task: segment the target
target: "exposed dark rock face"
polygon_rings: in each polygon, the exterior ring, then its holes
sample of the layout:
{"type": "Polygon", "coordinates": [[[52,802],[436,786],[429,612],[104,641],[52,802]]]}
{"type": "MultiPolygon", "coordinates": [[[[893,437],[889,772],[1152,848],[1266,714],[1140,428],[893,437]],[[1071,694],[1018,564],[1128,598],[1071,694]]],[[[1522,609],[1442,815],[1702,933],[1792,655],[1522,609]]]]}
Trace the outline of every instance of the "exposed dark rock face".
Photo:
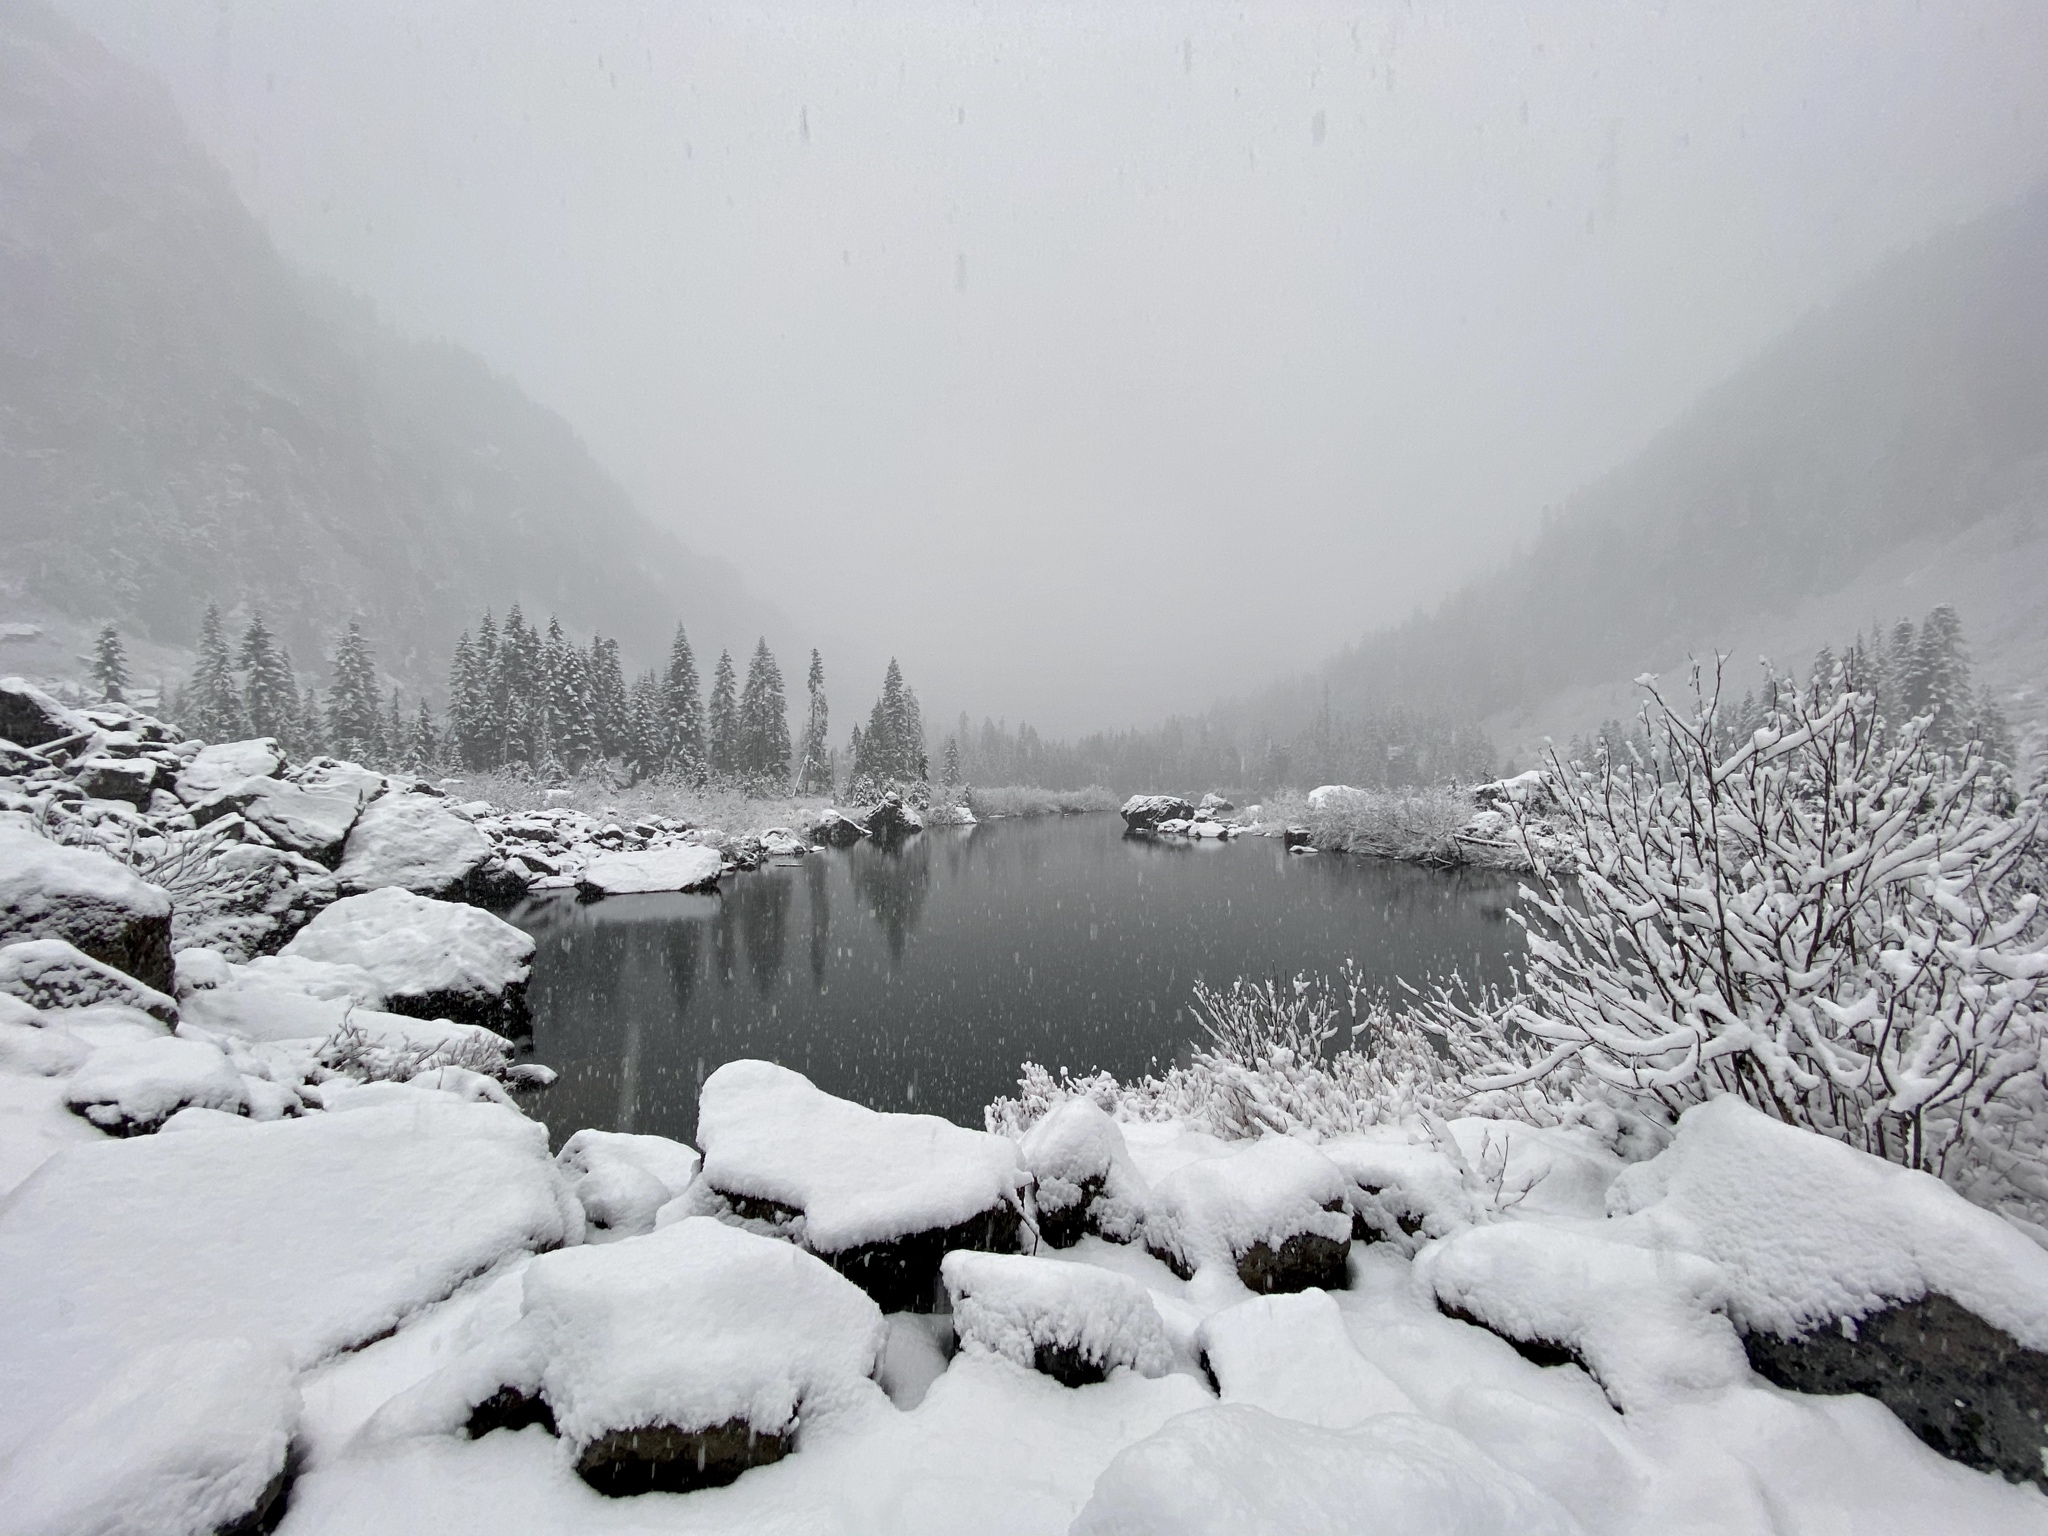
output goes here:
{"type": "Polygon", "coordinates": [[[278,1528],[287,1512],[289,1490],[298,1470],[296,1453],[287,1455],[285,1464],[258,1495],[255,1502],[246,1513],[215,1529],[211,1536],[268,1536],[278,1528]]]}
{"type": "Polygon", "coordinates": [[[477,1024],[513,1040],[530,1037],[532,1029],[526,982],[521,980],[499,993],[459,990],[388,994],[384,1007],[390,1012],[425,1020],[446,1020],[477,1024]]]}
{"type": "Polygon", "coordinates": [[[1306,826],[1289,826],[1283,830],[1283,846],[1289,848],[1313,846],[1312,831],[1306,826]]]}
{"type": "Polygon", "coordinates": [[[1348,1286],[1348,1257],[1351,1239],[1335,1240],[1313,1233],[1297,1233],[1285,1239],[1277,1250],[1265,1242],[1255,1243],[1237,1258],[1238,1277],[1249,1290],[1259,1294],[1291,1293],[1313,1288],[1338,1291],[1348,1286]]]}
{"type": "Polygon", "coordinates": [[[89,723],[39,689],[17,677],[0,679],[0,738],[21,747],[35,748],[72,736],[89,727],[89,723]]]}
{"type": "Polygon", "coordinates": [[[1049,1247],[1063,1249],[1073,1247],[1090,1229],[1089,1217],[1092,1203],[1105,1186],[1106,1179],[1098,1174],[1079,1183],[1079,1197],[1070,1204],[1049,1209],[1041,1196],[1037,1212],[1037,1229],[1040,1240],[1049,1247]]]}
{"type": "Polygon", "coordinates": [[[103,853],[83,848],[62,847],[27,832],[0,831],[0,942],[36,938],[62,938],[87,955],[125,973],[158,992],[172,993],[174,980],[171,937],[171,903],[167,896],[103,853]]]}
{"type": "Polygon", "coordinates": [[[886,1312],[932,1312],[938,1309],[944,1294],[939,1272],[945,1253],[960,1249],[1011,1254],[1019,1250],[1022,1227],[1021,1212],[1004,1203],[952,1227],[931,1229],[818,1256],[865,1292],[886,1312]]]}
{"type": "Polygon", "coordinates": [[[812,841],[821,845],[845,848],[859,842],[869,835],[868,829],[860,822],[836,810],[827,809],[809,830],[812,841]]]}
{"type": "Polygon", "coordinates": [[[1069,1387],[1078,1387],[1098,1383],[1107,1379],[1108,1369],[1104,1362],[1074,1346],[1040,1343],[1035,1347],[1033,1365],[1035,1370],[1052,1378],[1069,1387]]]}
{"type": "Polygon", "coordinates": [[[1507,1343],[1519,1354],[1531,1363],[1544,1368],[1569,1365],[1585,1366],[1573,1349],[1545,1340],[1519,1338],[1504,1332],[1461,1308],[1446,1306],[1439,1302],[1439,1309],[1445,1316],[1492,1333],[1507,1343]]]}
{"type": "Polygon", "coordinates": [[[152,792],[160,783],[160,771],[157,764],[146,758],[120,759],[109,757],[88,758],[73,770],[74,780],[89,798],[121,801],[142,808],[148,806],[152,792]]]}
{"type": "Polygon", "coordinates": [[[916,811],[904,804],[900,795],[892,791],[865,815],[868,834],[875,840],[885,844],[898,842],[924,829],[923,821],[916,811]]]}
{"type": "Polygon", "coordinates": [[[1195,808],[1186,800],[1177,796],[1153,794],[1132,796],[1120,809],[1129,832],[1149,832],[1155,830],[1160,822],[1170,820],[1192,820],[1195,808]]]}
{"type": "Polygon", "coordinates": [[[540,1396],[526,1394],[513,1387],[505,1386],[500,1388],[475,1406],[465,1428],[470,1438],[476,1439],[497,1430],[521,1430],[537,1424],[552,1434],[558,1433],[552,1407],[540,1396]]]}
{"type": "Polygon", "coordinates": [[[781,1460],[793,1447],[793,1428],[777,1433],[761,1432],[738,1418],[705,1428],[686,1430],[660,1424],[608,1432],[581,1448],[575,1469],[588,1485],[607,1496],[620,1497],[655,1491],[684,1492],[731,1483],[747,1470],[781,1460]]]}
{"type": "Polygon", "coordinates": [[[1925,1443],[1949,1459],[2048,1490],[2048,1354],[2029,1349],[1944,1295],[1931,1294],[1919,1300],[1891,1307],[1845,1325],[1824,1326],[1802,1337],[1784,1338],[1758,1331],[1745,1336],[1744,1343],[1752,1368],[1775,1384],[1793,1390],[1826,1394],[1863,1393],[1880,1401],[1925,1443]]]}

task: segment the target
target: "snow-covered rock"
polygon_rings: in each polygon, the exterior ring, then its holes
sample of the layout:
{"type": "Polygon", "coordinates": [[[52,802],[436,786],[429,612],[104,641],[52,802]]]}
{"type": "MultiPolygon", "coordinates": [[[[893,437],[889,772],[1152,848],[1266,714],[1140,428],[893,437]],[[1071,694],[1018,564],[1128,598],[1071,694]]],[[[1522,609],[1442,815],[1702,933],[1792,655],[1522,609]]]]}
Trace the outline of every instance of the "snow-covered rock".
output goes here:
{"type": "Polygon", "coordinates": [[[883,1350],[884,1322],[875,1303],[817,1259],[794,1248],[708,1219],[687,1219],[632,1241],[542,1255],[526,1271],[521,1319],[506,1335],[443,1370],[382,1409],[364,1433],[371,1442],[467,1428],[475,1436],[508,1423],[548,1423],[569,1446],[578,1475],[607,1495],[684,1490],[731,1482],[748,1468],[778,1461],[796,1447],[799,1426],[879,1397],[872,1383],[883,1350]]]}
{"type": "Polygon", "coordinates": [[[1459,1169],[1444,1152],[1433,1146],[1388,1138],[1359,1136],[1338,1138],[1320,1144],[1320,1150],[1340,1169],[1350,1184],[1349,1199],[1354,1216],[1353,1237],[1364,1242],[1387,1241],[1411,1254],[1427,1239],[1444,1237],[1472,1225],[1479,1215],[1459,1169]]]}
{"type": "Polygon", "coordinates": [[[1132,795],[1120,809],[1128,831],[1139,832],[1158,830],[1160,823],[1171,820],[1192,821],[1195,808],[1179,796],[1159,794],[1132,795]]]}
{"type": "Polygon", "coordinates": [[[248,777],[219,790],[190,807],[195,824],[205,826],[237,814],[260,831],[270,843],[332,869],[358,816],[361,801],[354,787],[342,784],[302,785],[270,777],[248,777]]]}
{"type": "Polygon", "coordinates": [[[1345,1286],[1352,1225],[1346,1204],[1346,1179],[1333,1163],[1305,1141],[1271,1135],[1223,1155],[1191,1162],[1155,1185],[1147,1220],[1146,1245],[1184,1278],[1208,1263],[1229,1265],[1248,1288],[1261,1293],[1345,1286]]]}
{"type": "Polygon", "coordinates": [[[2048,1254],[2006,1221],[1967,1202],[1940,1181],[1771,1119],[1728,1096],[1688,1109],[1668,1150],[1621,1173],[1608,1193],[1610,1235],[1622,1241],[1698,1256],[1717,1265],[1725,1287],[1724,1311],[1742,1333],[1751,1365],[1780,1384],[1807,1390],[1869,1392],[1943,1455],[2048,1486],[2040,1426],[2048,1393],[2048,1254]]]}
{"type": "Polygon", "coordinates": [[[0,945],[0,992],[13,996],[42,1011],[81,1008],[107,1003],[138,1009],[168,1025],[178,1022],[178,1006],[173,997],[146,986],[124,972],[95,959],[61,939],[34,939],[0,945]]]}
{"type": "Polygon", "coordinates": [[[817,844],[830,847],[848,847],[870,836],[867,827],[859,821],[834,808],[829,807],[822,811],[809,830],[810,839],[817,844]]]}
{"type": "Polygon", "coordinates": [[[119,758],[101,755],[89,757],[73,764],[70,771],[72,779],[89,798],[120,801],[141,808],[150,804],[152,794],[160,783],[160,767],[154,761],[140,758],[119,758]]]}
{"type": "Polygon", "coordinates": [[[119,1370],[93,1398],[22,1445],[0,1473],[0,1500],[7,1530],[20,1536],[82,1536],[86,1533],[200,1536],[271,1529],[282,1511],[301,1403],[289,1360],[281,1349],[230,1336],[180,1341],[145,1350],[119,1370]]]}
{"type": "Polygon", "coordinates": [[[171,903],[169,896],[102,852],[60,845],[29,831],[0,826],[0,940],[62,938],[86,954],[124,972],[158,992],[168,992],[172,986],[171,903]]]}
{"type": "Polygon", "coordinates": [[[1316,786],[1307,794],[1307,802],[1310,809],[1317,812],[1333,809],[1350,799],[1363,796],[1365,792],[1353,786],[1334,784],[1316,786]]]}
{"type": "Polygon", "coordinates": [[[428,1019],[439,1017],[512,1027],[525,1017],[525,995],[535,943],[518,928],[472,906],[425,898],[398,887],[389,887],[341,899],[321,912],[280,951],[281,956],[357,966],[375,978],[391,1011],[428,1019]]]}
{"type": "Polygon", "coordinates": [[[652,1231],[658,1209],[686,1191],[702,1162],[696,1150],[665,1137],[584,1129],[573,1133],[556,1158],[568,1178],[592,1228],[620,1237],[652,1231]]]}
{"type": "Polygon", "coordinates": [[[1224,1401],[1249,1403],[1274,1415],[1330,1429],[1349,1429],[1383,1413],[1415,1413],[1415,1403],[1377,1366],[1364,1358],[1351,1340],[1335,1300],[1319,1289],[1292,1294],[1256,1297],[1213,1314],[1202,1322],[1195,1342],[1204,1364],[1224,1401]]]}
{"type": "Polygon", "coordinates": [[[1221,816],[1233,813],[1237,807],[1226,798],[1214,792],[1204,793],[1196,809],[1198,815],[1221,816]]]}
{"type": "Polygon", "coordinates": [[[578,881],[578,890],[590,897],[661,892],[700,891],[716,888],[724,863],[717,850],[703,846],[683,845],[640,850],[603,853],[589,861],[578,881]]]}
{"type": "Polygon", "coordinates": [[[882,1113],[824,1094],[799,1073],[762,1061],[735,1061],[718,1068],[706,1081],[700,1095],[698,1134],[704,1157],[702,1173],[673,1213],[717,1215],[793,1241],[830,1262],[889,1310],[929,1310],[937,1300],[940,1259],[951,1249],[1014,1252],[1021,1231],[1020,1189],[1025,1181],[1014,1144],[999,1136],[968,1130],[934,1116],[882,1113]]]}
{"type": "Polygon", "coordinates": [[[759,835],[763,849],[770,857],[781,858],[800,857],[809,853],[811,845],[788,828],[772,827],[763,830],[759,835]]]}
{"type": "Polygon", "coordinates": [[[367,804],[350,832],[336,874],[343,892],[354,894],[392,886],[435,898],[486,901],[505,894],[502,862],[495,859],[492,845],[472,821],[453,812],[443,798],[415,793],[389,793],[367,804]]]}
{"type": "Polygon", "coordinates": [[[251,1126],[236,1134],[187,1134],[79,1144],[56,1152],[0,1208],[0,1435],[0,1464],[18,1470],[23,1441],[87,1405],[145,1348],[231,1334],[282,1350],[297,1369],[370,1341],[508,1255],[578,1240],[583,1217],[549,1158],[544,1127],[510,1110],[393,1087],[402,1101],[251,1126]]]}
{"type": "Polygon", "coordinates": [[[89,733],[94,727],[82,715],[67,708],[45,692],[17,676],[0,678],[0,738],[27,748],[36,748],[64,738],[89,733]]]}
{"type": "Polygon", "coordinates": [[[1159,1315],[1145,1288],[1130,1277],[1105,1269],[1031,1256],[958,1251],[946,1254],[941,1271],[961,1348],[994,1354],[1074,1387],[1101,1381],[1114,1369],[1127,1368],[1146,1376],[1163,1375],[1173,1367],[1173,1354],[1159,1315]]]}
{"type": "Polygon", "coordinates": [[[1348,1536],[1367,1531],[1401,1532],[1416,1536],[1580,1536],[1581,1526],[1562,1506],[1450,1429],[1415,1415],[1386,1413],[1350,1430],[1328,1430],[1283,1419],[1248,1404],[1224,1403],[1177,1416],[1155,1434],[1120,1452],[1097,1480],[1093,1494],[1070,1528],[1071,1536],[1244,1536],[1254,1532],[1291,1536],[1348,1536]]]}
{"type": "Polygon", "coordinates": [[[1563,1354],[1586,1367],[1622,1411],[1658,1406],[1682,1395],[1716,1390],[1747,1378],[1747,1364],[1735,1331],[1721,1311],[1726,1299],[1723,1273],[1711,1260],[1684,1251],[1648,1249],[1591,1232],[1520,1222],[1472,1228],[1427,1249],[1417,1262],[1416,1279],[1445,1311],[1490,1329],[1547,1364],[1563,1354]]]}
{"type": "Polygon", "coordinates": [[[1069,1248],[1091,1229],[1112,1241],[1127,1243],[1141,1239],[1149,1191],[1127,1152],[1121,1131],[1107,1113],[1088,1099],[1076,1097],[1059,1103],[1025,1134],[1020,1146],[1021,1163],[1035,1181],[1033,1200],[1040,1239],[1054,1248],[1069,1248]]]}
{"type": "Polygon", "coordinates": [[[166,1036],[157,1039],[101,1046],[71,1077],[66,1087],[66,1100],[72,1109],[97,1127],[115,1136],[145,1135],[156,1131],[172,1114],[189,1105],[240,1114],[247,1112],[248,1098],[241,1076],[218,1047],[198,1040],[166,1036]]]}
{"type": "Polygon", "coordinates": [[[269,952],[285,942],[339,895],[332,873],[308,857],[252,842],[226,842],[210,851],[207,881],[181,893],[172,918],[176,948],[210,948],[241,961],[269,952]]]}
{"type": "Polygon", "coordinates": [[[202,746],[181,768],[174,783],[178,798],[188,805],[196,805],[218,792],[249,779],[277,778],[287,766],[284,752],[275,738],[266,737],[202,746]]]}
{"type": "Polygon", "coordinates": [[[899,793],[890,790],[880,802],[866,812],[863,819],[870,837],[881,843],[893,843],[924,830],[924,818],[915,808],[905,803],[899,793]]]}
{"type": "Polygon", "coordinates": [[[45,1077],[69,1076],[92,1055],[92,1048],[62,1027],[44,1027],[44,1019],[32,1010],[26,1010],[27,1018],[0,1015],[0,1072],[45,1077]]]}

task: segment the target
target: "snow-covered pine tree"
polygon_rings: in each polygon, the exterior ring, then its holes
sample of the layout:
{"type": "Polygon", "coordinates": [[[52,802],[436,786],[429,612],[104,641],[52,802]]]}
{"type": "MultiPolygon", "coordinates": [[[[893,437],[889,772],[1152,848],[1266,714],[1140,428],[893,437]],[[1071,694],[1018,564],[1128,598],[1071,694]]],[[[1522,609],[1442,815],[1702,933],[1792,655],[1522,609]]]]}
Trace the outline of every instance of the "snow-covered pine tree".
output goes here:
{"type": "Polygon", "coordinates": [[[243,699],[250,729],[254,735],[274,737],[282,741],[295,726],[298,712],[297,691],[287,660],[278,647],[260,612],[253,612],[238,647],[237,661],[244,674],[243,699]]]}
{"type": "Polygon", "coordinates": [[[848,751],[848,771],[846,792],[849,798],[856,797],[871,776],[871,766],[868,761],[866,740],[860,727],[856,725],[852,728],[848,751]]]}
{"type": "Polygon", "coordinates": [[[634,737],[630,700],[623,675],[617,641],[594,635],[589,656],[588,667],[591,684],[591,703],[597,754],[606,759],[631,757],[633,753],[634,737]]]}
{"type": "Polygon", "coordinates": [[[950,789],[959,783],[961,770],[958,737],[950,734],[946,741],[943,765],[943,781],[946,787],[950,789]]]}
{"type": "Polygon", "coordinates": [[[798,753],[797,791],[802,795],[832,790],[829,737],[829,711],[825,691],[825,677],[819,650],[812,648],[807,680],[808,702],[807,718],[798,753]]]}
{"type": "Polygon", "coordinates": [[[545,755],[541,740],[546,734],[546,712],[541,663],[541,638],[537,630],[525,624],[519,604],[512,605],[498,640],[496,680],[493,692],[502,717],[502,744],[500,761],[541,768],[545,755]]]}
{"type": "Polygon", "coordinates": [[[588,659],[584,652],[568,640],[557,619],[551,616],[542,649],[542,674],[549,733],[563,768],[570,773],[580,772],[598,756],[588,659]]]}
{"type": "Polygon", "coordinates": [[[326,717],[316,682],[309,677],[300,691],[300,705],[298,722],[289,746],[295,756],[317,756],[328,752],[326,717]]]}
{"type": "Polygon", "coordinates": [[[406,757],[411,734],[409,725],[401,707],[399,691],[395,686],[389,696],[388,707],[381,721],[379,734],[380,762],[396,767],[402,766],[406,757]]]}
{"type": "Polygon", "coordinates": [[[474,699],[468,711],[469,721],[461,748],[465,765],[474,768],[491,768],[503,764],[505,724],[499,692],[499,649],[498,632],[493,613],[487,609],[479,624],[472,650],[474,699]]]}
{"type": "Polygon", "coordinates": [[[742,777],[759,792],[777,794],[787,793],[791,749],[784,684],[779,666],[762,637],[750,660],[740,702],[738,755],[742,777]]]}
{"type": "Polygon", "coordinates": [[[439,766],[441,759],[441,733],[438,729],[424,696],[420,701],[412,726],[405,765],[416,772],[425,773],[439,766]]]}
{"type": "Polygon", "coordinates": [[[1926,712],[1926,688],[1919,666],[1917,636],[1913,623],[1902,619],[1892,629],[1887,669],[1892,695],[1887,702],[1888,724],[1896,731],[1909,720],[1926,712]]]}
{"type": "Polygon", "coordinates": [[[630,741],[626,756],[636,778],[659,771],[664,762],[668,735],[667,716],[660,676],[651,669],[642,672],[635,678],[630,691],[630,741]]]}
{"type": "Polygon", "coordinates": [[[101,628],[96,638],[91,675],[100,689],[102,700],[109,702],[123,702],[130,679],[125,650],[116,626],[111,621],[101,628]]]}
{"type": "Polygon", "coordinates": [[[740,726],[735,671],[729,652],[722,650],[716,668],[707,712],[708,740],[708,769],[713,780],[722,784],[731,784],[741,770],[739,730],[740,726]]]}
{"type": "Polygon", "coordinates": [[[328,751],[340,758],[369,764],[377,756],[381,726],[377,680],[372,653],[357,621],[351,619],[338,645],[333,661],[333,678],[328,694],[326,729],[328,751]]]}
{"type": "Polygon", "coordinates": [[[1964,745],[1974,708],[1967,651],[1963,641],[1959,616],[1953,607],[1944,603],[1932,609],[1921,624],[1916,654],[1919,683],[1924,692],[1924,702],[1917,712],[1933,716],[1929,740],[1944,750],[1954,751],[1964,745]]]}
{"type": "Polygon", "coordinates": [[[468,630],[463,630],[451,652],[447,691],[448,703],[446,729],[448,740],[447,754],[452,762],[465,766],[483,766],[472,758],[472,744],[476,737],[478,704],[476,651],[468,630]]]}
{"type": "Polygon", "coordinates": [[[247,736],[245,709],[235,682],[231,656],[224,634],[221,615],[217,605],[209,604],[202,618],[196,666],[186,698],[186,719],[181,723],[189,734],[208,742],[234,741],[247,736]]]}
{"type": "Polygon", "coordinates": [[[914,690],[904,686],[899,716],[895,729],[900,774],[904,780],[916,783],[928,783],[929,775],[925,734],[920,705],[914,690]]]}
{"type": "Polygon", "coordinates": [[[661,677],[662,703],[658,758],[667,771],[694,782],[701,782],[708,767],[705,716],[693,652],[683,626],[677,625],[665,674],[661,677]]]}

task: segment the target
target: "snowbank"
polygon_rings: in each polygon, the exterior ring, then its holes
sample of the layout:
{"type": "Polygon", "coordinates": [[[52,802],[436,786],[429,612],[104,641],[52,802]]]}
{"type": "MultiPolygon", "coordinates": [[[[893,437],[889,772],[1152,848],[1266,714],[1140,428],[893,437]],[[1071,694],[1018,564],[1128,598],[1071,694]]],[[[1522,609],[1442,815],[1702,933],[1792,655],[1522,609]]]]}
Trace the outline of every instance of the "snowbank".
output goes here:
{"type": "Polygon", "coordinates": [[[203,1041],[167,1036],[152,1040],[100,1046],[69,1079],[65,1098],[70,1107],[100,1129],[119,1136],[148,1135],[179,1110],[189,1105],[238,1114],[247,1113],[250,1101],[241,1076],[218,1048],[203,1041]]]}
{"type": "Polygon", "coordinates": [[[637,851],[604,853],[587,863],[577,888],[590,896],[705,890],[716,888],[724,863],[716,849],[692,844],[637,851]]]}
{"type": "Polygon", "coordinates": [[[161,993],[172,988],[169,896],[105,854],[84,848],[61,846],[31,832],[0,825],[0,940],[62,938],[88,955],[122,971],[161,993]]]}
{"type": "Polygon", "coordinates": [[[1163,1375],[1173,1367],[1173,1354],[1155,1306],[1139,1282],[1107,1270],[1045,1258],[959,1251],[944,1256],[942,1274],[961,1348],[994,1354],[1073,1386],[1103,1380],[1113,1369],[1130,1368],[1146,1376],[1163,1375]]]}
{"type": "Polygon", "coordinates": [[[120,1370],[92,1400],[32,1438],[0,1467],[0,1507],[6,1508],[5,1529],[20,1536],[129,1536],[215,1536],[216,1532],[267,1529],[286,1491],[289,1449],[299,1421],[300,1398],[283,1351],[231,1337],[187,1340],[146,1350],[120,1370]]]}
{"type": "Polygon", "coordinates": [[[1390,1413],[1351,1430],[1336,1431],[1290,1422],[1246,1404],[1222,1404],[1176,1417],[1156,1434],[1121,1452],[1098,1479],[1093,1495],[1071,1527],[1071,1536],[1240,1536],[1255,1532],[1292,1536],[1350,1536],[1369,1529],[1418,1536],[1512,1533],[1516,1536],[1579,1536],[1581,1527],[1558,1503],[1486,1456],[1457,1432],[1416,1416],[1390,1413]]]}
{"type": "Polygon", "coordinates": [[[241,1133],[158,1136],[69,1146],[46,1161],[0,1207],[0,1427],[0,1457],[90,1400],[142,1351],[155,1345],[216,1337],[223,1328],[284,1352],[298,1368],[373,1338],[509,1254],[578,1240],[583,1217],[549,1159],[544,1127],[507,1109],[395,1088],[405,1101],[252,1126],[241,1133]]]}
{"type": "Polygon", "coordinates": [[[376,979],[391,1010],[428,1018],[440,1015],[486,1023],[512,1023],[522,1016],[534,940],[510,924],[477,908],[423,897],[394,886],[340,900],[323,911],[280,952],[282,956],[358,966],[376,979]]]}
{"type": "Polygon", "coordinates": [[[1310,1290],[1296,1294],[1256,1297],[1205,1318],[1197,1335],[1197,1348],[1224,1401],[1248,1403],[1277,1416],[1330,1429],[1348,1429],[1384,1413],[1414,1413],[1416,1404],[1382,1370],[1364,1358],[1352,1343],[1335,1300],[1322,1290],[1310,1290]]]}
{"type": "Polygon", "coordinates": [[[1275,1135],[1247,1144],[1225,1155],[1189,1163],[1156,1185],[1146,1228],[1148,1246],[1184,1277],[1210,1263],[1232,1266],[1246,1286],[1256,1291],[1298,1290],[1307,1285],[1343,1286],[1352,1225],[1346,1206],[1347,1181],[1334,1164],[1307,1142],[1275,1135]]]}

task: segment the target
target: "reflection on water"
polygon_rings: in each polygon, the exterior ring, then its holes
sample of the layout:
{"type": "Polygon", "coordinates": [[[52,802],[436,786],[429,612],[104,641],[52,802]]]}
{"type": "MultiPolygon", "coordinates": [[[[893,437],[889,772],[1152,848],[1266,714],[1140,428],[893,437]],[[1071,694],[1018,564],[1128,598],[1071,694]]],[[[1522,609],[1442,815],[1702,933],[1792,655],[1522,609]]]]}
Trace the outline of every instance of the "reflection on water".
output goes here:
{"type": "Polygon", "coordinates": [[[562,1075],[536,1105],[558,1141],[582,1125],[691,1137],[697,1089],[708,1072],[736,1056],[767,1057],[806,1073],[827,1090],[882,1108],[927,1110],[977,1125],[983,1103],[1013,1087],[1020,1061],[1137,1076],[1181,1054],[1194,1029],[1187,1007],[1191,982],[1333,969],[1349,956],[1380,986],[1457,971],[1481,983],[1505,980],[1520,932],[1505,920],[1516,882],[1480,872],[1443,872],[1345,857],[1288,857],[1274,840],[1194,844],[1128,839],[1113,815],[935,829],[892,851],[864,845],[729,879],[719,896],[628,896],[585,905],[567,894],[528,901],[509,915],[539,941],[531,994],[535,1055],[562,1075]]]}

